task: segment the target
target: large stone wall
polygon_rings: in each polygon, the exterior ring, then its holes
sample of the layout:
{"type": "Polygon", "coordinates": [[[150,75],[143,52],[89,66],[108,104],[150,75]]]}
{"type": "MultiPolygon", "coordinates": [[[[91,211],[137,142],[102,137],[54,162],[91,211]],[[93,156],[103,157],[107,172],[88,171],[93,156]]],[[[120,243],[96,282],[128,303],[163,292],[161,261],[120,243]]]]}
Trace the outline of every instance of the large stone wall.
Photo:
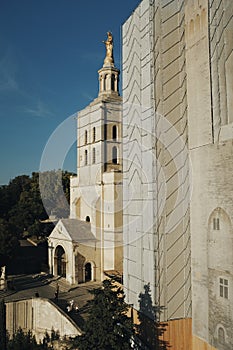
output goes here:
{"type": "MultiPolygon", "coordinates": [[[[160,320],[170,320],[174,318],[193,318],[193,333],[202,340],[220,349],[231,349],[233,345],[232,322],[233,313],[232,274],[233,235],[232,228],[233,212],[232,157],[233,121],[232,115],[233,87],[233,2],[229,0],[159,0],[155,1],[143,0],[123,26],[123,141],[124,175],[123,179],[124,219],[124,284],[128,302],[138,309],[138,296],[144,285],[150,282],[153,304],[166,307],[160,320]],[[227,281],[228,293],[224,298],[221,294],[220,284],[223,280],[227,281]],[[217,221],[221,227],[212,230],[217,221]]],[[[202,347],[200,339],[198,343],[198,349],[202,347]]]]}
{"type": "Polygon", "coordinates": [[[81,334],[81,332],[77,325],[62,311],[56,307],[57,306],[47,299],[39,298],[33,298],[24,300],[9,302],[6,303],[6,328],[11,337],[20,327],[24,332],[32,331],[38,341],[43,339],[46,331],[50,334],[51,330],[59,331],[60,337],[69,336],[73,337],[81,334]]]}
{"type": "Polygon", "coordinates": [[[231,349],[233,345],[232,321],[233,309],[233,300],[231,290],[233,281],[232,261],[233,243],[232,220],[232,203],[233,187],[231,179],[233,169],[232,164],[232,123],[229,111],[229,105],[233,98],[232,68],[230,71],[233,43],[233,24],[232,20],[233,6],[232,1],[204,0],[197,2],[190,0],[186,1],[186,60],[188,89],[187,87],[189,139],[189,143],[192,171],[192,183],[191,214],[190,218],[192,241],[192,295],[193,333],[219,349],[231,349]],[[228,297],[226,298],[220,295],[220,278],[228,281],[228,297]]]}
{"type": "Polygon", "coordinates": [[[123,27],[123,154],[124,164],[123,197],[124,205],[124,283],[128,301],[138,307],[137,301],[139,293],[143,291],[143,285],[150,283],[153,303],[165,308],[160,316],[162,320],[191,316],[190,249],[189,208],[189,171],[187,145],[187,113],[185,61],[184,22],[184,1],[153,1],[143,0],[123,27]]]}

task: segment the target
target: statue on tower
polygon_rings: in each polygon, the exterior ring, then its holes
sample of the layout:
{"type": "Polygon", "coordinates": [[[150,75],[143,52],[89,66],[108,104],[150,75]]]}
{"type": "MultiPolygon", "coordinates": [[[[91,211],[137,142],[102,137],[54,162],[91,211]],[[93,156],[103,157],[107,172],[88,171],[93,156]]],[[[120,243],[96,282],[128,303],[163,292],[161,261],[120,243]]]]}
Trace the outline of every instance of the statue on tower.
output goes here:
{"type": "Polygon", "coordinates": [[[106,41],[103,41],[104,44],[105,42],[106,50],[106,56],[104,62],[104,66],[114,66],[113,49],[113,37],[111,32],[107,32],[108,37],[106,41]]]}

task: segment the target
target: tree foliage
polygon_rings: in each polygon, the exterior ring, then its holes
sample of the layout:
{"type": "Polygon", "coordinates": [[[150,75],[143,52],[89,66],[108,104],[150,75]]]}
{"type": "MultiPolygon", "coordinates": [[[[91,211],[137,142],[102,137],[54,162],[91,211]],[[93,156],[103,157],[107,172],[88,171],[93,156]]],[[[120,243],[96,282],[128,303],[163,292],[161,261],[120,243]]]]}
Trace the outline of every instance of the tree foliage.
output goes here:
{"type": "Polygon", "coordinates": [[[164,350],[168,349],[168,345],[166,341],[163,340],[163,334],[166,329],[166,324],[159,323],[159,315],[162,311],[160,307],[153,306],[151,295],[150,284],[146,284],[144,287],[144,293],[140,293],[139,298],[139,311],[138,315],[139,323],[137,326],[137,337],[139,345],[136,349],[155,350],[164,350]]]}
{"type": "Polygon", "coordinates": [[[48,171],[43,173],[34,172],[31,176],[25,175],[18,176],[10,181],[8,185],[0,186],[0,261],[2,255],[10,257],[14,253],[18,243],[18,239],[26,235],[42,235],[46,225],[41,224],[41,221],[48,218],[48,215],[54,212],[58,217],[68,215],[69,203],[68,205],[69,195],[69,180],[71,173],[59,171],[48,171]],[[45,211],[43,200],[47,202],[45,211]],[[45,198],[41,198],[42,190],[45,198]],[[64,199],[62,203],[61,198],[64,199]]]}
{"type": "Polygon", "coordinates": [[[88,319],[84,327],[84,334],[76,338],[73,345],[73,349],[86,350],[86,349],[91,350],[117,350],[115,349],[127,350],[131,349],[131,341],[133,334],[133,324],[130,318],[126,314],[128,306],[124,301],[125,296],[121,288],[115,286],[113,281],[109,280],[105,280],[102,287],[89,292],[94,295],[94,298],[89,302],[90,310],[88,319]]]}
{"type": "Polygon", "coordinates": [[[42,342],[38,343],[35,338],[35,336],[33,336],[31,331],[26,332],[25,334],[21,328],[13,335],[12,339],[8,339],[7,344],[6,350],[53,350],[53,346],[48,342],[50,342],[50,338],[45,336],[42,342]]]}

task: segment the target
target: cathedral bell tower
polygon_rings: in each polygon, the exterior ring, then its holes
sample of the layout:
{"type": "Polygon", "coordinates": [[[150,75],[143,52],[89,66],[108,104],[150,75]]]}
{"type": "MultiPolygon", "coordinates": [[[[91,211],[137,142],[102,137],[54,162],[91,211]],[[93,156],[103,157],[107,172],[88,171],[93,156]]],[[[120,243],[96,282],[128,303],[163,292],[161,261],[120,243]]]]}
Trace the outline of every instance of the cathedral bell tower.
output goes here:
{"type": "Polygon", "coordinates": [[[103,279],[106,271],[115,270],[122,272],[122,222],[123,218],[122,211],[122,105],[122,99],[119,93],[118,81],[120,72],[114,65],[113,50],[113,37],[109,31],[105,42],[106,52],[102,68],[98,71],[99,77],[99,89],[98,96],[87,106],[77,114],[77,177],[71,178],[71,204],[70,217],[78,220],[90,222],[90,229],[96,240],[96,271],[95,273],[96,279],[103,279]]]}
{"type": "Polygon", "coordinates": [[[106,58],[105,56],[103,67],[98,71],[99,75],[99,97],[104,96],[109,96],[107,95],[115,96],[113,95],[119,96],[118,86],[119,78],[119,70],[114,66],[113,49],[113,39],[112,34],[109,32],[107,33],[108,37],[106,41],[102,41],[105,43],[106,47],[106,58]]]}

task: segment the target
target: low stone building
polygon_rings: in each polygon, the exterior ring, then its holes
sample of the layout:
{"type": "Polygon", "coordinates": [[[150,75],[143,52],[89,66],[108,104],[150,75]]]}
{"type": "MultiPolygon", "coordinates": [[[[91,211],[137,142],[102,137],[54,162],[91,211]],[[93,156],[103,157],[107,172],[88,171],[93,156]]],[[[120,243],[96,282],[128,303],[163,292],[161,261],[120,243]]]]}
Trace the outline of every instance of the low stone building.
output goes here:
{"type": "Polygon", "coordinates": [[[53,244],[53,252],[50,246],[50,262],[51,274],[64,277],[71,284],[90,281],[91,280],[100,280],[101,276],[100,263],[100,243],[92,233],[91,230],[91,223],[75,219],[63,219],[56,225],[49,238],[51,244],[53,244]]]}

